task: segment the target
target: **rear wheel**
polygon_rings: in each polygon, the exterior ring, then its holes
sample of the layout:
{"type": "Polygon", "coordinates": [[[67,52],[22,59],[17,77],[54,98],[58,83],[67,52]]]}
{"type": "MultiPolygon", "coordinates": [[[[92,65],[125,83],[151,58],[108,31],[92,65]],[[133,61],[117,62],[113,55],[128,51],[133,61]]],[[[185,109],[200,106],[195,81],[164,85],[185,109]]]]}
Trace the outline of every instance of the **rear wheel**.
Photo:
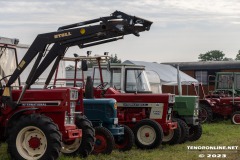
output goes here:
{"type": "Polygon", "coordinates": [[[172,129],[170,130],[166,133],[164,133],[163,142],[163,144],[167,144],[171,145],[178,144],[181,138],[181,129],[179,125],[178,126],[176,129],[172,129]]]}
{"type": "Polygon", "coordinates": [[[231,116],[231,121],[234,125],[235,124],[239,125],[240,123],[240,111],[238,111],[234,112],[231,116]]]}
{"type": "Polygon", "coordinates": [[[149,119],[146,119],[142,120],[136,124],[133,130],[134,132],[135,139],[135,143],[138,148],[145,149],[152,149],[158,147],[162,142],[163,133],[162,128],[157,122],[149,119]]]}
{"type": "Polygon", "coordinates": [[[104,127],[96,127],[95,130],[96,137],[96,141],[94,147],[94,149],[92,153],[95,154],[101,154],[99,153],[106,154],[110,154],[112,151],[115,145],[114,140],[114,138],[112,134],[109,130],[104,127]]]}
{"type": "Polygon", "coordinates": [[[189,139],[187,140],[191,141],[195,141],[199,139],[201,137],[202,133],[202,127],[200,123],[199,125],[191,126],[189,130],[189,139]]]}
{"type": "Polygon", "coordinates": [[[124,125],[122,125],[124,128],[124,135],[116,137],[115,140],[116,148],[120,149],[118,150],[121,151],[126,151],[131,150],[131,149],[134,144],[134,135],[132,131],[128,126],[124,125]]]}
{"type": "Polygon", "coordinates": [[[210,122],[213,120],[213,116],[212,109],[206,105],[202,104],[200,104],[199,117],[199,119],[201,123],[210,122]]]}
{"type": "Polygon", "coordinates": [[[174,121],[177,121],[179,126],[180,126],[181,132],[181,136],[179,142],[181,144],[187,141],[189,136],[189,128],[187,124],[182,120],[177,118],[174,118],[174,121]]]}
{"type": "Polygon", "coordinates": [[[82,139],[78,138],[70,142],[65,142],[62,144],[63,146],[62,150],[61,150],[63,154],[68,155],[78,155],[78,154],[83,157],[87,157],[93,150],[95,141],[95,131],[93,127],[91,122],[84,116],[80,115],[79,114],[76,118],[75,122],[76,126],[80,129],[82,129],[82,139]]]}
{"type": "Polygon", "coordinates": [[[56,159],[59,157],[61,146],[61,135],[57,126],[51,119],[45,116],[37,114],[30,114],[32,115],[23,116],[17,121],[15,122],[14,126],[10,129],[8,133],[10,133],[7,141],[8,145],[8,150],[12,158],[13,159],[22,160],[26,159],[31,160],[41,159],[42,160],[48,159],[51,160],[56,159]]]}

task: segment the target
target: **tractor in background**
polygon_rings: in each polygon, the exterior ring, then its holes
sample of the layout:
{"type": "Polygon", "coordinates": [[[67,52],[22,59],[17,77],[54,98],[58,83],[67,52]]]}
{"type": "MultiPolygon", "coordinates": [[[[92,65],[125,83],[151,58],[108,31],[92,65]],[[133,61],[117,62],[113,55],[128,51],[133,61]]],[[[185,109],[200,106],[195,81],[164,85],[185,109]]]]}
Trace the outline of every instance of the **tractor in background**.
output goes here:
{"type": "Polygon", "coordinates": [[[93,80],[95,88],[94,93],[95,97],[109,98],[113,98],[117,100],[118,108],[118,115],[119,123],[127,125],[133,130],[135,138],[135,143],[138,148],[146,149],[150,149],[155,148],[162,143],[169,144],[173,145],[179,143],[181,136],[181,130],[177,123],[172,121],[172,115],[173,107],[175,100],[175,95],[166,93],[162,94],[154,94],[151,92],[149,82],[148,82],[144,68],[129,64],[110,64],[110,67],[103,67],[98,60],[98,66],[94,67],[93,72],[93,80]]]}
{"type": "Polygon", "coordinates": [[[63,57],[62,61],[75,66],[72,70],[72,77],[61,78],[57,78],[58,70],[56,70],[56,75],[54,81],[54,85],[59,81],[66,81],[67,86],[71,86],[79,88],[79,93],[83,93],[83,102],[80,102],[76,105],[83,105],[84,109],[84,113],[92,123],[95,129],[95,134],[96,140],[93,153],[96,154],[102,153],[103,154],[110,154],[115,147],[119,149],[119,151],[127,151],[131,149],[134,143],[134,134],[128,126],[124,125],[119,125],[117,115],[117,103],[115,99],[111,98],[94,98],[93,93],[93,85],[91,77],[87,77],[87,81],[85,81],[85,72],[88,71],[88,66],[87,62],[92,64],[96,63],[96,61],[100,59],[105,62],[109,60],[109,56],[90,56],[90,52],[88,50],[87,55],[89,56],[78,56],[76,53],[74,58],[67,57],[63,57]],[[92,92],[85,92],[86,90],[92,92]],[[80,67],[77,66],[81,63],[80,67]]]}
{"type": "MultiPolygon", "coordinates": [[[[109,74],[105,74],[103,73],[105,69],[101,69],[95,68],[93,72],[94,90],[92,89],[91,85],[86,85],[85,90],[85,94],[93,96],[93,94],[95,98],[113,98],[117,100],[117,115],[119,123],[127,126],[133,130],[135,139],[135,143],[138,148],[146,149],[150,149],[158,147],[162,142],[163,139],[165,143],[174,144],[178,143],[180,138],[181,134],[180,128],[177,127],[177,122],[172,122],[171,118],[172,114],[172,108],[175,99],[173,94],[146,94],[149,92],[146,90],[138,90],[135,85],[136,90],[131,90],[132,93],[123,93],[122,90],[118,90],[118,88],[109,87],[108,90],[104,88],[111,83],[109,78],[109,74]]],[[[101,63],[105,56],[97,56],[99,57],[94,57],[97,61],[98,67],[101,68],[101,63]]],[[[137,70],[135,74],[141,78],[138,79],[145,78],[140,76],[144,75],[144,70],[140,69],[142,70],[137,70]]],[[[133,88],[137,80],[129,78],[133,81],[132,86],[129,83],[129,89],[133,88]]],[[[122,74],[120,69],[113,73],[122,74]]],[[[112,77],[117,77],[119,81],[121,79],[119,75],[115,75],[112,77]]],[[[149,84],[144,84],[144,87],[149,87],[149,84]]],[[[86,83],[92,83],[87,81],[86,83]]],[[[131,72],[130,76],[133,74],[131,72]]],[[[83,79],[83,84],[85,83],[83,79]]],[[[108,71],[105,72],[109,73],[108,71]]]]}
{"type": "MultiPolygon", "coordinates": [[[[179,96],[180,95],[175,95],[175,101],[172,112],[173,113],[172,117],[174,121],[177,121],[179,126],[181,130],[181,135],[180,139],[177,143],[183,143],[187,141],[187,140],[194,141],[198,140],[201,137],[202,133],[202,128],[200,123],[199,125],[198,114],[198,96],[187,96],[183,95],[179,96]]],[[[111,64],[110,75],[106,76],[107,72],[107,66],[102,65],[102,72],[105,72],[104,77],[110,77],[109,78],[109,86],[112,86],[118,90],[121,90],[125,92],[128,92],[126,86],[126,82],[131,81],[134,85],[135,81],[139,84],[139,87],[144,86],[146,89],[149,83],[149,88],[147,93],[145,90],[145,94],[152,94],[154,93],[161,94],[161,92],[156,92],[152,90],[152,86],[151,84],[156,82],[150,82],[149,79],[149,71],[145,71],[145,66],[140,65],[136,65],[125,63],[122,64],[111,64]],[[139,71],[145,78],[131,78],[130,76],[134,77],[135,76],[132,72],[132,75],[129,74],[131,70],[135,71],[139,71]]],[[[160,84],[160,80],[159,76],[155,76],[154,81],[159,81],[158,84],[160,84]]],[[[99,77],[96,72],[93,74],[99,77]]],[[[151,73],[156,74],[155,72],[151,72],[151,73]]]]}
{"type": "Polygon", "coordinates": [[[205,93],[202,86],[200,86],[200,91],[204,94],[204,98],[200,100],[200,118],[202,119],[202,123],[207,122],[211,122],[215,118],[220,117],[224,117],[222,118],[226,119],[230,118],[232,123],[235,124],[240,124],[240,85],[239,81],[240,77],[240,73],[238,72],[217,72],[215,78],[214,83],[215,81],[215,87],[214,91],[210,91],[210,92],[207,96],[205,93]]]}

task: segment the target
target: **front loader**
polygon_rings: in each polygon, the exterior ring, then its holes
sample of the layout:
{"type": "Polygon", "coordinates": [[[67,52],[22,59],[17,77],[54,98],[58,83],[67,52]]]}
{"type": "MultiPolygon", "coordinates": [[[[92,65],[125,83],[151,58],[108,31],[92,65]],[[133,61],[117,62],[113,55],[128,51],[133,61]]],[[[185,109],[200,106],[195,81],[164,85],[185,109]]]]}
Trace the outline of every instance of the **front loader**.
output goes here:
{"type": "MultiPolygon", "coordinates": [[[[1,86],[1,110],[0,115],[1,141],[7,139],[8,146],[8,150],[13,159],[54,159],[58,158],[60,150],[67,155],[81,155],[85,157],[93,151],[94,139],[94,132],[89,121],[85,120],[85,127],[77,122],[82,122],[83,112],[83,108],[76,105],[82,98],[76,88],[72,87],[50,89],[48,86],[60,61],[67,51],[68,47],[77,46],[83,48],[115,41],[123,38],[124,35],[131,34],[139,36],[139,32],[149,30],[152,22],[133,16],[131,16],[119,11],[116,11],[108,16],[60,27],[57,31],[41,34],[37,36],[22,59],[11,73],[7,75],[6,72],[2,76],[1,82],[6,83],[1,86]],[[45,83],[43,89],[32,89],[31,86],[53,61],[53,66],[45,83]],[[36,56],[35,61],[24,86],[18,86],[14,87],[13,85],[24,70],[36,56]],[[84,131],[87,127],[91,137],[84,131]],[[84,138],[87,134],[88,138],[84,138]]],[[[5,50],[5,44],[3,44],[3,50],[5,50]]],[[[10,68],[4,68],[7,70],[10,68]]]]}

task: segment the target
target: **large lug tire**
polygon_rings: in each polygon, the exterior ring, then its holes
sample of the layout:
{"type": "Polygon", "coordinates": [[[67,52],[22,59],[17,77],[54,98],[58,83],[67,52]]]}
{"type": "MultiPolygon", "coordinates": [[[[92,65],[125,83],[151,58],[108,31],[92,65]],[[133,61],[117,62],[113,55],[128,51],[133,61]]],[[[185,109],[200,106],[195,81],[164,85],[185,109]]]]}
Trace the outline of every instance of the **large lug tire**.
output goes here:
{"type": "Polygon", "coordinates": [[[96,141],[94,147],[94,149],[92,153],[95,154],[111,154],[112,150],[113,150],[115,145],[114,140],[114,138],[112,134],[109,130],[104,127],[96,127],[95,129],[95,133],[96,141]]]}
{"type": "Polygon", "coordinates": [[[178,124],[180,127],[181,131],[181,135],[180,139],[178,143],[180,144],[184,143],[188,140],[189,136],[189,128],[187,124],[183,120],[178,118],[174,118],[173,120],[177,122],[178,122],[178,124]]]}
{"type": "Polygon", "coordinates": [[[87,157],[93,150],[95,142],[95,131],[93,127],[91,122],[85,117],[87,116],[77,115],[76,118],[75,122],[76,126],[80,129],[82,129],[82,139],[78,138],[73,141],[65,143],[62,144],[63,148],[61,151],[64,154],[70,156],[74,156],[79,155],[82,157],[87,157]]]}
{"type": "Polygon", "coordinates": [[[240,123],[240,111],[238,111],[234,112],[231,116],[231,120],[232,124],[234,124],[239,125],[240,123]]]}
{"type": "Polygon", "coordinates": [[[200,139],[200,138],[202,135],[202,128],[201,124],[197,124],[199,125],[191,126],[189,129],[189,139],[187,140],[191,141],[195,141],[199,139],[200,139]]]}
{"type": "Polygon", "coordinates": [[[156,148],[162,143],[163,135],[163,131],[161,126],[156,121],[148,119],[143,119],[145,120],[142,120],[136,124],[133,130],[135,138],[135,143],[138,148],[145,149],[151,149],[156,148]]]}
{"type": "Polygon", "coordinates": [[[213,115],[212,110],[209,106],[202,104],[200,104],[199,117],[199,119],[201,123],[212,122],[213,118],[213,115]]]}
{"type": "Polygon", "coordinates": [[[26,160],[24,159],[33,160],[38,160],[36,159],[44,160],[48,159],[49,160],[53,160],[58,158],[60,154],[61,144],[61,140],[62,138],[57,125],[49,118],[45,116],[37,114],[32,114],[30,115],[22,116],[15,122],[14,126],[9,129],[9,135],[7,140],[8,146],[8,151],[13,159],[20,160],[26,160]]]}
{"type": "Polygon", "coordinates": [[[176,129],[172,129],[167,132],[169,133],[164,133],[163,142],[163,144],[167,144],[171,145],[178,144],[181,138],[181,128],[179,124],[178,127],[176,129]]]}
{"type": "Polygon", "coordinates": [[[115,140],[116,148],[118,148],[120,152],[121,151],[126,151],[131,150],[132,146],[133,148],[134,142],[134,135],[132,131],[128,126],[124,125],[122,125],[124,128],[124,135],[116,137],[115,140]]]}

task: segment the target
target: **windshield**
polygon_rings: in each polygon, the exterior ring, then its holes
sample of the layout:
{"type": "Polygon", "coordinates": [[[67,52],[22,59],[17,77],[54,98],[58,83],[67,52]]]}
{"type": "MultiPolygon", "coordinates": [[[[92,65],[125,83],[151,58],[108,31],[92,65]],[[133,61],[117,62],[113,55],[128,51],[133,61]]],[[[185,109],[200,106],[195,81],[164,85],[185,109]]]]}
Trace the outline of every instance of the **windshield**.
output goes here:
{"type": "MultiPolygon", "coordinates": [[[[15,52],[16,50],[12,48],[0,47],[0,79],[4,78],[3,77],[11,75],[16,68],[16,57],[15,52]]],[[[9,78],[8,76],[6,79],[1,81],[1,84],[4,85],[7,83],[7,78],[8,80],[9,78]]],[[[15,82],[15,83],[11,85],[14,86],[19,86],[18,82],[15,82]]]]}
{"type": "Polygon", "coordinates": [[[218,76],[218,80],[216,89],[232,89],[233,77],[232,79],[233,75],[234,74],[234,78],[235,84],[234,88],[236,89],[240,89],[240,74],[234,73],[233,74],[219,74],[218,76]]]}
{"type": "Polygon", "coordinates": [[[151,91],[149,83],[147,79],[146,72],[142,69],[127,69],[126,72],[126,83],[125,88],[126,92],[147,92],[151,91]]]}

